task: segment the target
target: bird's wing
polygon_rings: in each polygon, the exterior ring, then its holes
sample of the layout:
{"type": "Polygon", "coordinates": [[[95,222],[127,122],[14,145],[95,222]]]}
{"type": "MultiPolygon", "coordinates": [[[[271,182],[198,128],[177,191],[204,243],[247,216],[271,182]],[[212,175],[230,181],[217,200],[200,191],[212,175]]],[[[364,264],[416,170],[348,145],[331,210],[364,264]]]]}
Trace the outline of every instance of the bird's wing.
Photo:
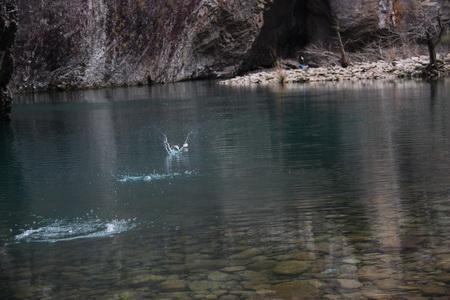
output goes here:
{"type": "Polygon", "coordinates": [[[163,133],[160,129],[155,126],[154,128],[159,132],[159,135],[160,133],[163,139],[163,142],[166,143],[168,142],[168,138],[167,138],[166,134],[163,133]]]}
{"type": "Polygon", "coordinates": [[[191,130],[186,137],[186,138],[184,142],[184,144],[188,144],[186,143],[188,142],[190,135],[194,132],[191,130]]]}

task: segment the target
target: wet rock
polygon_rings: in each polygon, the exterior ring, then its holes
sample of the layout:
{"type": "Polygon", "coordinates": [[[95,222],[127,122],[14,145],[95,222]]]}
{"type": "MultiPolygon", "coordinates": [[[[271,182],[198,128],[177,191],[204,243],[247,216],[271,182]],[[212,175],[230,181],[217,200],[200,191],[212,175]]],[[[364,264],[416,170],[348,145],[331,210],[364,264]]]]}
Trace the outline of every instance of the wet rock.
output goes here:
{"type": "Polygon", "coordinates": [[[217,299],[222,300],[239,300],[239,297],[235,295],[230,295],[231,294],[227,295],[222,295],[217,299]]]}
{"type": "Polygon", "coordinates": [[[120,292],[112,296],[111,300],[136,300],[141,299],[141,295],[133,291],[122,291],[124,292],[120,292]]]}
{"type": "Polygon", "coordinates": [[[274,268],[277,263],[276,261],[270,260],[262,260],[264,261],[259,261],[251,264],[247,266],[249,270],[258,271],[266,270],[270,270],[274,268]]]}
{"type": "Polygon", "coordinates": [[[230,267],[226,267],[222,269],[225,272],[231,273],[236,272],[242,271],[246,269],[244,266],[228,266],[230,267]]]}
{"type": "Polygon", "coordinates": [[[341,300],[340,296],[336,295],[326,294],[328,295],[324,295],[323,298],[323,299],[330,300],[341,300]]]}
{"type": "Polygon", "coordinates": [[[273,268],[273,272],[276,274],[281,275],[292,275],[301,274],[305,272],[310,268],[310,264],[308,262],[295,260],[292,260],[288,261],[284,261],[279,263],[273,268]]]}
{"type": "Polygon", "coordinates": [[[445,260],[447,261],[443,261],[437,264],[436,267],[444,271],[450,272],[450,260],[445,260]]]}
{"type": "Polygon", "coordinates": [[[255,290],[253,291],[262,290],[267,290],[271,289],[271,285],[269,284],[249,282],[245,281],[246,282],[242,282],[242,286],[246,289],[249,290],[255,290]]]}
{"type": "Polygon", "coordinates": [[[193,271],[194,270],[206,270],[217,269],[222,268],[228,264],[225,260],[216,259],[218,260],[210,259],[197,259],[190,262],[189,262],[185,265],[185,269],[193,271]]]}
{"type": "Polygon", "coordinates": [[[229,274],[217,271],[214,271],[208,275],[208,279],[212,281],[224,281],[228,280],[230,276],[229,274]]]}
{"type": "Polygon", "coordinates": [[[352,279],[337,279],[337,281],[340,287],[344,289],[358,289],[362,287],[363,286],[359,281],[352,279]]]}
{"type": "Polygon", "coordinates": [[[220,295],[219,291],[223,290],[227,290],[236,289],[238,285],[238,282],[233,280],[229,280],[231,281],[209,281],[208,285],[210,290],[217,294],[218,292],[220,295]]]}
{"type": "Polygon", "coordinates": [[[230,289],[229,294],[236,295],[242,298],[247,299],[248,299],[256,293],[252,291],[242,290],[231,290],[230,289]]]}
{"type": "Polygon", "coordinates": [[[257,248],[251,248],[231,256],[232,259],[246,259],[260,255],[262,252],[262,250],[257,248]]]}
{"type": "Polygon", "coordinates": [[[192,281],[188,282],[188,287],[193,291],[198,292],[205,291],[209,289],[209,286],[208,281],[204,280],[200,281],[192,281]]]}
{"type": "Polygon", "coordinates": [[[286,299],[290,299],[307,300],[320,299],[322,293],[320,289],[322,285],[319,281],[315,280],[297,280],[295,281],[287,282],[275,285],[273,288],[276,294],[274,295],[286,299]]]}
{"type": "Polygon", "coordinates": [[[437,275],[436,278],[437,281],[440,281],[445,283],[450,284],[450,273],[446,272],[447,273],[437,275]]]}
{"type": "Polygon", "coordinates": [[[352,265],[360,263],[360,260],[353,258],[349,257],[351,258],[344,258],[342,261],[343,263],[348,264],[352,264],[352,265]]]}
{"type": "Polygon", "coordinates": [[[386,292],[378,290],[374,289],[376,290],[363,290],[362,292],[362,296],[370,300],[390,300],[390,299],[394,300],[395,298],[395,296],[393,296],[386,292]]]}
{"type": "Polygon", "coordinates": [[[259,296],[270,297],[275,295],[277,293],[273,290],[267,289],[258,289],[260,290],[256,290],[256,294],[259,296]]]}
{"type": "Polygon", "coordinates": [[[293,260],[293,256],[290,254],[285,254],[281,255],[278,255],[273,257],[273,259],[278,260],[276,261],[280,261],[293,260]]]}
{"type": "Polygon", "coordinates": [[[174,279],[168,279],[165,281],[161,282],[161,289],[167,291],[173,291],[184,290],[187,286],[186,282],[183,280],[172,278],[174,279]]]}
{"type": "Polygon", "coordinates": [[[266,274],[261,272],[250,271],[246,270],[248,271],[239,272],[239,275],[245,280],[255,285],[256,284],[266,283],[269,281],[267,276],[266,274]]]}
{"type": "Polygon", "coordinates": [[[434,284],[430,284],[422,286],[420,288],[424,295],[429,296],[443,296],[448,295],[448,292],[446,288],[445,287],[434,284]]]}
{"type": "MultiPolygon", "coordinates": [[[[353,265],[345,265],[347,264],[340,266],[338,270],[337,270],[339,274],[338,278],[344,278],[351,279],[356,277],[357,268],[353,265]]],[[[328,275],[330,275],[329,273],[328,275]]]]}
{"type": "Polygon", "coordinates": [[[386,279],[391,277],[392,275],[391,273],[385,270],[379,268],[375,266],[362,266],[358,271],[358,276],[363,279],[371,281],[372,280],[386,279]]]}
{"type": "Polygon", "coordinates": [[[132,284],[154,283],[164,281],[165,277],[160,275],[150,274],[145,274],[137,276],[136,276],[131,279],[130,282],[132,284]]]}
{"type": "Polygon", "coordinates": [[[384,280],[380,280],[374,281],[374,284],[379,288],[383,290],[388,290],[397,289],[399,285],[395,280],[389,279],[382,279],[384,280]]]}
{"type": "Polygon", "coordinates": [[[295,260],[306,261],[313,260],[315,257],[314,253],[310,252],[306,252],[296,251],[291,254],[293,259],[295,260]]]}

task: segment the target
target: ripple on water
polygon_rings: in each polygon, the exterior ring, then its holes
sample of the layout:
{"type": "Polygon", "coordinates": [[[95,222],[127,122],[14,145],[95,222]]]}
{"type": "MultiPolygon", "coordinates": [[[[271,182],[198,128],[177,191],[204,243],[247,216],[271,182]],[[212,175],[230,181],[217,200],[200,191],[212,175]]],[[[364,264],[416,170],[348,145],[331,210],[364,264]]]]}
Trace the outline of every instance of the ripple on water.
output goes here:
{"type": "Polygon", "coordinates": [[[153,173],[145,175],[118,175],[116,180],[122,183],[135,182],[149,182],[167,179],[171,179],[176,177],[189,176],[194,175],[197,173],[194,171],[186,171],[182,172],[176,172],[172,173],[164,174],[153,173]]]}
{"type": "Polygon", "coordinates": [[[57,220],[45,226],[34,229],[28,229],[19,234],[15,235],[14,240],[17,242],[47,242],[51,243],[55,242],[89,238],[96,238],[107,237],[122,233],[131,229],[136,226],[134,219],[127,219],[105,221],[100,219],[88,220],[76,220],[71,220],[73,221],[61,220],[57,220]]]}

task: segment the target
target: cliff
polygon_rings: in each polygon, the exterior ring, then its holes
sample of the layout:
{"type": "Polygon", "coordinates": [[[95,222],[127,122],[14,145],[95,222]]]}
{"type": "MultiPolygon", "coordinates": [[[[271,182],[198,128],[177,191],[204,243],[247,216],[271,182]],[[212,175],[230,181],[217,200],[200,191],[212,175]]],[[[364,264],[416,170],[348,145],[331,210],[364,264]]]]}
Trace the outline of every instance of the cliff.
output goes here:
{"type": "Polygon", "coordinates": [[[0,120],[7,118],[11,108],[11,96],[9,92],[8,85],[13,72],[13,60],[11,50],[14,42],[17,25],[16,22],[16,9],[14,1],[6,0],[2,0],[4,1],[0,7],[0,120]]]}
{"type": "Polygon", "coordinates": [[[19,25],[14,55],[17,67],[13,77],[14,86],[19,90],[34,90],[57,88],[129,85],[176,81],[201,78],[213,78],[228,77],[247,70],[272,64],[277,56],[295,57],[298,50],[311,43],[326,43],[333,35],[334,20],[338,20],[343,34],[356,37],[368,36],[396,25],[394,3],[409,1],[405,0],[248,0],[238,1],[214,0],[138,0],[134,1],[114,0],[44,0],[40,1],[18,0],[19,25]]]}

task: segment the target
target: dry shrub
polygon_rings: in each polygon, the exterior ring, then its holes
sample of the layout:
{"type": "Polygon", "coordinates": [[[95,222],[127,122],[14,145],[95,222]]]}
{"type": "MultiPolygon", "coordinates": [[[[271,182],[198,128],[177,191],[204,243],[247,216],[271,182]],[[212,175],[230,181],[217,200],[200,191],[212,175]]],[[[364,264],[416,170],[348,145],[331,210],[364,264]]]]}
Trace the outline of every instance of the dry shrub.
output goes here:
{"type": "Polygon", "coordinates": [[[282,64],[280,60],[277,60],[275,63],[275,74],[277,81],[280,85],[284,85],[286,82],[287,76],[286,71],[282,68],[282,64]]]}
{"type": "Polygon", "coordinates": [[[333,51],[328,47],[323,44],[310,44],[302,50],[299,54],[299,56],[303,56],[305,60],[305,63],[313,67],[322,66],[334,65],[339,64],[340,54],[334,51],[333,51]]]}
{"type": "MultiPolygon", "coordinates": [[[[405,42],[399,37],[393,42],[388,43],[383,39],[374,41],[355,51],[351,52],[346,52],[351,63],[375,62],[376,61],[382,60],[390,62],[397,60],[426,54],[426,49],[422,46],[415,43],[405,42]]],[[[340,53],[335,49],[319,44],[311,44],[303,49],[300,53],[305,59],[305,63],[312,67],[323,66],[339,65],[340,53]]]]}

